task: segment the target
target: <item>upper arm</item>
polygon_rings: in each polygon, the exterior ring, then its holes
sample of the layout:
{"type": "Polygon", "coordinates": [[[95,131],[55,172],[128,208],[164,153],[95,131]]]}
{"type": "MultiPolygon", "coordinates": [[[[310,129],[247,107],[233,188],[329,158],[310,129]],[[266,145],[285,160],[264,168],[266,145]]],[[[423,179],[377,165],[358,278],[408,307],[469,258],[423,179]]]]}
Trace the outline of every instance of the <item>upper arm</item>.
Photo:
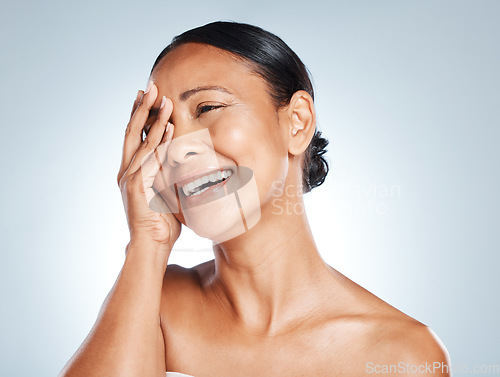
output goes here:
{"type": "Polygon", "coordinates": [[[159,377],[165,377],[166,373],[166,356],[165,341],[163,332],[161,324],[161,314],[160,319],[158,327],[157,335],[156,356],[156,375],[159,377]]]}
{"type": "Polygon", "coordinates": [[[176,285],[176,281],[178,280],[178,275],[182,273],[183,268],[175,264],[168,264],[163,281],[161,302],[160,305],[160,311],[157,342],[157,367],[158,375],[163,377],[166,375],[167,367],[167,335],[166,330],[169,313],[169,308],[173,303],[173,298],[170,292],[172,291],[172,285],[176,285]]]}
{"type": "MultiPolygon", "coordinates": [[[[168,336],[167,331],[176,323],[176,319],[185,315],[182,312],[186,307],[185,301],[191,302],[191,287],[193,279],[192,277],[193,273],[191,269],[185,268],[176,264],[168,264],[163,280],[162,295],[160,306],[160,312],[157,353],[158,366],[157,370],[162,371],[161,376],[165,377],[167,368],[168,336]]],[[[158,372],[158,376],[160,376],[160,372],[158,372]]]]}

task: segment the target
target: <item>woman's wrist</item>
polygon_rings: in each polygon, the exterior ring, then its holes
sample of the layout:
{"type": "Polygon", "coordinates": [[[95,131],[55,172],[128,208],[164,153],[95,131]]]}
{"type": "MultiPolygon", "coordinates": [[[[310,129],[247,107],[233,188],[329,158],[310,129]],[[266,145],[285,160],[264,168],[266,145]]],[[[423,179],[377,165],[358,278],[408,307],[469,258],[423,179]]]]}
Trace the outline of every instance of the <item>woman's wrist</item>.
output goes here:
{"type": "Polygon", "coordinates": [[[134,258],[135,259],[140,259],[145,261],[149,261],[157,265],[162,266],[165,270],[173,245],[167,244],[161,244],[150,239],[144,238],[135,238],[131,239],[126,248],[126,259],[134,258]]]}

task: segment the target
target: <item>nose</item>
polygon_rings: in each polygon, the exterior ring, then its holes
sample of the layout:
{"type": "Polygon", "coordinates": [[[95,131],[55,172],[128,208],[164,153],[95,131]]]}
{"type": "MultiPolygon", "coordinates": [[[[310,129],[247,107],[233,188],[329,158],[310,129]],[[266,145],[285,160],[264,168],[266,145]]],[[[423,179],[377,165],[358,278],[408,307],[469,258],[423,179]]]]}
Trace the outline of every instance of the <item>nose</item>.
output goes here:
{"type": "Polygon", "coordinates": [[[206,154],[208,147],[206,143],[206,130],[200,130],[181,135],[173,138],[167,152],[167,160],[170,166],[175,166],[182,164],[186,164],[190,162],[194,159],[198,158],[206,154]]]}

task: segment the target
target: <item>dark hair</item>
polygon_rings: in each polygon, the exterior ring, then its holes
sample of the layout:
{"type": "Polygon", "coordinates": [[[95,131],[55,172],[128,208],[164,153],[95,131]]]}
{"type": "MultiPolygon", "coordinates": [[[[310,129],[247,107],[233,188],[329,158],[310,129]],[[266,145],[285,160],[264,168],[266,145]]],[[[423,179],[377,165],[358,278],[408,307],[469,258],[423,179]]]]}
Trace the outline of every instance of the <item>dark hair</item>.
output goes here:
{"type": "MultiPolygon", "coordinates": [[[[314,101],[314,93],[309,72],[301,60],[289,46],[279,37],[259,27],[243,23],[218,21],[189,30],[173,38],[172,42],[162,51],[155,61],[151,73],[165,55],[177,47],[187,43],[200,43],[213,46],[227,51],[236,57],[251,62],[255,68],[255,73],[264,79],[268,85],[268,91],[278,109],[289,104],[291,98],[296,91],[303,90],[309,93],[314,101]]],[[[321,131],[316,130],[312,139],[305,153],[303,168],[303,192],[306,193],[323,183],[329,170],[329,165],[323,156],[329,141],[321,136],[321,131]]]]}

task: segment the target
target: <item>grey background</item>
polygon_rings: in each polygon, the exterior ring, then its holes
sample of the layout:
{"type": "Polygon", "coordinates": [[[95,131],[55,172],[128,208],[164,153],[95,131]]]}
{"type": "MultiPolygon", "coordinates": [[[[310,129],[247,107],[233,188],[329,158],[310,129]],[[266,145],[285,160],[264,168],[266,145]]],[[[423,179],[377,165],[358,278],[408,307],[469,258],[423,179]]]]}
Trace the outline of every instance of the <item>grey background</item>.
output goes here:
{"type": "MultiPolygon", "coordinates": [[[[128,235],[121,197],[115,179],[119,168],[124,131],[137,90],[144,89],[153,60],[175,34],[215,20],[234,20],[256,24],[279,35],[298,53],[313,74],[319,127],[330,140],[328,156],[332,168],[325,185],[306,195],[307,212],[322,256],[328,263],[392,305],[431,327],[446,345],[455,366],[500,365],[498,209],[499,72],[500,1],[265,1],[243,2],[217,0],[180,2],[129,1],[43,2],[3,2],[1,16],[1,172],[0,355],[2,376],[56,376],[90,330],[101,304],[120,270],[128,235]]],[[[190,266],[211,258],[210,243],[184,228],[170,262],[190,266]]]]}

